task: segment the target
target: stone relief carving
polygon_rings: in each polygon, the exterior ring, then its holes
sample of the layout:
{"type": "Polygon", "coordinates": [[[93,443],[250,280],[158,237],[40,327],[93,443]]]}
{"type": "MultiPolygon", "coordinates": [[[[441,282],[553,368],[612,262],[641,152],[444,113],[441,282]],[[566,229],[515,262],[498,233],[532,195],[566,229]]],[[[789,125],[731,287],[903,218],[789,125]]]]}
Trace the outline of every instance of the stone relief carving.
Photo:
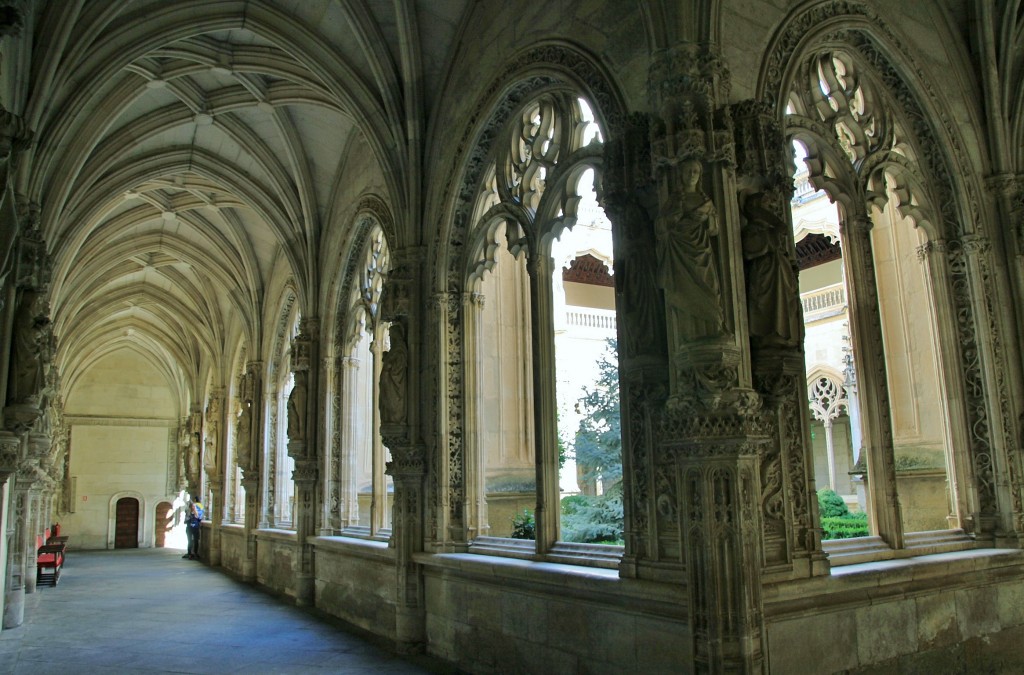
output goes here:
{"type": "Polygon", "coordinates": [[[400,322],[391,323],[389,331],[390,349],[383,354],[380,381],[380,396],[379,405],[382,424],[405,424],[407,415],[407,386],[409,357],[404,328],[400,322]]]}
{"type": "Polygon", "coordinates": [[[665,296],[670,352],[675,352],[687,342],[697,339],[722,335],[725,331],[722,307],[718,265],[712,240],[718,234],[717,211],[712,201],[700,187],[702,165],[697,159],[688,159],[679,166],[681,189],[674,191],[663,205],[655,225],[658,242],[658,279],[665,296]]]}
{"type": "Polygon", "coordinates": [[[221,402],[220,397],[212,397],[209,401],[206,413],[204,456],[204,467],[207,473],[214,473],[217,469],[219,458],[221,402]]]}
{"type": "Polygon", "coordinates": [[[14,408],[7,413],[7,424],[24,430],[33,426],[46,410],[49,398],[56,392],[57,374],[51,364],[56,350],[56,340],[49,317],[49,307],[43,292],[30,287],[22,290],[14,315],[8,384],[7,405],[14,408]]]}
{"type": "Polygon", "coordinates": [[[743,205],[743,214],[747,220],[742,232],[742,243],[745,266],[749,328],[752,341],[756,346],[796,347],[800,342],[802,329],[801,312],[796,272],[797,268],[793,247],[789,243],[789,226],[772,208],[771,198],[767,193],[759,192],[747,197],[743,205]]]}
{"type": "Polygon", "coordinates": [[[307,380],[308,375],[305,370],[295,372],[295,382],[287,402],[287,433],[289,441],[305,441],[305,419],[308,389],[307,380]]]}

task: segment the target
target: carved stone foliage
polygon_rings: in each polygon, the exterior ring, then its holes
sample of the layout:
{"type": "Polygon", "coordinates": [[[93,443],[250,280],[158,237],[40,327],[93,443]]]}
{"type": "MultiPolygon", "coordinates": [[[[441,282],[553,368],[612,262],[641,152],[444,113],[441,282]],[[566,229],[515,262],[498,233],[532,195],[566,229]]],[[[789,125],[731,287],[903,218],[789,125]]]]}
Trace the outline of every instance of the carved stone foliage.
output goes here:
{"type": "Polygon", "coordinates": [[[674,166],[691,159],[734,164],[734,143],[730,110],[726,107],[719,107],[719,102],[729,100],[729,74],[719,56],[706,45],[684,43],[664,50],[656,55],[648,74],[651,97],[660,117],[652,129],[652,159],[656,166],[674,166]]]}

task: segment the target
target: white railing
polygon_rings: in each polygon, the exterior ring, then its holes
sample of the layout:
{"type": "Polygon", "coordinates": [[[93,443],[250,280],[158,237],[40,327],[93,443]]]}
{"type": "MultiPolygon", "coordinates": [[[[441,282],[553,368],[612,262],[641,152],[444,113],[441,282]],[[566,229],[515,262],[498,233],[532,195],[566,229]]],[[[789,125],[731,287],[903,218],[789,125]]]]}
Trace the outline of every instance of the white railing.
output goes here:
{"type": "Polygon", "coordinates": [[[842,282],[810,292],[801,294],[801,299],[804,315],[832,310],[840,310],[846,307],[846,299],[845,286],[842,282]]]}
{"type": "Polygon", "coordinates": [[[573,326],[614,331],[616,327],[616,320],[614,310],[608,310],[590,309],[585,311],[573,310],[567,310],[566,315],[566,321],[569,326],[573,326]]]}

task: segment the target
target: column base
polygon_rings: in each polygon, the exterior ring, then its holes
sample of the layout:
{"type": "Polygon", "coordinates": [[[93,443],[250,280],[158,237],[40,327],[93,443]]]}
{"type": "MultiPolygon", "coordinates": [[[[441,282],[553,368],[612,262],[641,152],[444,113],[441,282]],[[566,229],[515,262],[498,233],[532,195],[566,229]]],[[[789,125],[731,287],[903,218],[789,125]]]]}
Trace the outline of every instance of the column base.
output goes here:
{"type": "Polygon", "coordinates": [[[4,599],[3,628],[8,629],[20,626],[24,620],[24,611],[25,599],[24,589],[20,589],[6,593],[4,599]]]}
{"type": "Polygon", "coordinates": [[[300,576],[296,580],[296,599],[295,601],[297,606],[315,606],[315,581],[313,577],[300,576]]]}

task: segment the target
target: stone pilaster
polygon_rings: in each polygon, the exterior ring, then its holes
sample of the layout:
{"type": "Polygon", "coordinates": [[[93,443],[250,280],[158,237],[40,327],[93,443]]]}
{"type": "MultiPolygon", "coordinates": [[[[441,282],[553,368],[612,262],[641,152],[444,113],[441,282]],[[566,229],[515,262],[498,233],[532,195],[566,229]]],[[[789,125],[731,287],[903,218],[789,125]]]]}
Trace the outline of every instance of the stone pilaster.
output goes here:
{"type": "Polygon", "coordinates": [[[803,343],[804,335],[789,203],[792,195],[792,177],[785,172],[789,150],[774,110],[765,102],[745,101],[732,106],[736,143],[736,186],[741,218],[740,237],[741,259],[734,262],[743,269],[747,333],[749,337],[752,382],[763,403],[763,411],[772,420],[770,441],[759,458],[760,495],[758,499],[762,532],[762,556],[766,578],[776,579],[826,573],[829,567],[821,548],[811,446],[807,417],[807,396],[803,343]]]}
{"type": "Polygon", "coordinates": [[[317,406],[309,403],[317,400],[317,370],[310,365],[317,362],[319,335],[319,321],[314,318],[305,318],[300,321],[300,333],[292,340],[291,361],[295,382],[288,401],[288,452],[295,462],[293,477],[295,488],[295,504],[292,517],[300,552],[300,562],[296,582],[296,603],[302,605],[312,605],[314,601],[314,583],[313,550],[307,539],[316,535],[316,497],[318,477],[317,438],[317,406]]]}
{"type": "Polygon", "coordinates": [[[389,323],[389,350],[382,355],[379,396],[380,430],[383,443],[390,450],[392,459],[385,468],[394,481],[395,495],[390,545],[396,550],[396,577],[398,592],[396,618],[396,640],[400,649],[409,652],[421,651],[426,640],[423,572],[413,560],[414,554],[424,550],[426,450],[418,441],[419,408],[409,402],[417,400],[420,382],[415,374],[419,372],[419,322],[422,300],[420,291],[423,257],[420,249],[405,249],[393,252],[392,264],[382,297],[381,318],[389,323]]]}
{"type": "Polygon", "coordinates": [[[262,390],[262,380],[263,364],[259,361],[251,361],[246,364],[246,368],[239,382],[239,400],[241,411],[236,424],[235,442],[237,463],[242,473],[242,486],[244,491],[245,507],[244,523],[246,544],[245,554],[241,566],[241,576],[244,581],[251,581],[255,579],[256,571],[256,540],[255,536],[259,521],[259,505],[263,428],[261,416],[260,394],[262,390]]]}
{"type": "Polygon", "coordinates": [[[867,490],[869,521],[877,527],[877,532],[892,548],[901,548],[903,544],[902,518],[896,485],[891,409],[888,388],[882,329],[878,307],[878,294],[871,237],[872,221],[865,215],[851,215],[842,224],[842,237],[848,277],[860,280],[848,288],[851,341],[860,359],[858,385],[861,393],[862,435],[867,461],[867,482],[874,487],[867,490]]]}
{"type": "Polygon", "coordinates": [[[211,392],[207,405],[204,422],[204,440],[203,463],[209,494],[207,509],[207,530],[209,557],[208,561],[211,566],[219,566],[221,561],[221,529],[224,510],[225,449],[226,445],[227,410],[223,388],[216,388],[211,392]]]}
{"type": "Polygon", "coordinates": [[[23,479],[19,479],[16,473],[10,489],[10,512],[8,516],[8,530],[11,534],[9,541],[7,552],[3,625],[4,629],[20,626],[24,622],[25,580],[27,557],[31,535],[29,517],[31,510],[31,483],[23,479]]]}

